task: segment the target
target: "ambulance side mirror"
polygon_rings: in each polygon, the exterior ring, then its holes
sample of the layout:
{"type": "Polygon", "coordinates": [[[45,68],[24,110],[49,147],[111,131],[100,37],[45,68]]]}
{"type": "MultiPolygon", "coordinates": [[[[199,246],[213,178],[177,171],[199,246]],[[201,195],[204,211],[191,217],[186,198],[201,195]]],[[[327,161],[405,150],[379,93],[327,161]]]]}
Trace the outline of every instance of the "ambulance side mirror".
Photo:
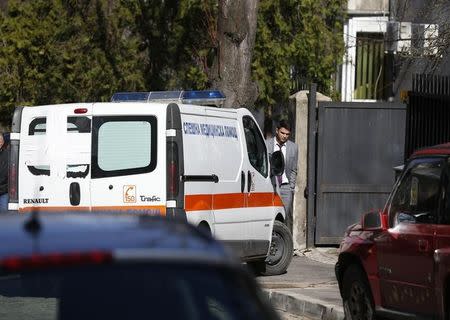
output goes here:
{"type": "Polygon", "coordinates": [[[285,163],[284,162],[284,157],[281,151],[276,151],[271,154],[270,160],[271,170],[271,176],[278,176],[283,174],[284,170],[285,163]]]}

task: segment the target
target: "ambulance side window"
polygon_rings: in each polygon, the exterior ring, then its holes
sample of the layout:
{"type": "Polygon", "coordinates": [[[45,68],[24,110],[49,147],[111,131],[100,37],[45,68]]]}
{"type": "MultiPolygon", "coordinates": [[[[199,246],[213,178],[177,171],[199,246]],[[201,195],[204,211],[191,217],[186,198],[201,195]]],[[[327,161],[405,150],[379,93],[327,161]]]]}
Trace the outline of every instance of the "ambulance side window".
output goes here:
{"type": "Polygon", "coordinates": [[[110,116],[106,117],[93,117],[92,157],[92,178],[97,178],[119,176],[152,172],[156,166],[157,156],[156,152],[157,148],[157,124],[155,116],[110,116]]]}
{"type": "Polygon", "coordinates": [[[40,118],[36,118],[31,121],[29,125],[29,135],[45,135],[46,133],[46,118],[44,117],[40,118]]]}
{"type": "Polygon", "coordinates": [[[267,177],[268,173],[268,165],[266,148],[264,140],[256,124],[252,118],[248,116],[243,116],[243,123],[245,135],[248,157],[250,162],[253,167],[265,177],[267,177]]]}

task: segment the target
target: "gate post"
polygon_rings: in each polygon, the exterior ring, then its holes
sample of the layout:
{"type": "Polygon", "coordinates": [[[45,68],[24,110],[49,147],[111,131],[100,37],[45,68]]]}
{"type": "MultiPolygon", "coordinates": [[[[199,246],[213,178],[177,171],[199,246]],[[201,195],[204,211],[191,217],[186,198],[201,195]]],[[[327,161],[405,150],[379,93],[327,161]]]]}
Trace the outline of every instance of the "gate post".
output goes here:
{"type": "Polygon", "coordinates": [[[290,96],[290,100],[294,100],[295,106],[295,142],[298,147],[298,169],[296,187],[294,198],[293,222],[293,238],[294,250],[299,250],[314,246],[315,242],[315,236],[316,176],[316,142],[317,128],[318,124],[317,111],[319,101],[331,101],[331,99],[317,92],[317,84],[311,84],[310,91],[302,90],[290,96]]]}
{"type": "Polygon", "coordinates": [[[307,201],[304,196],[304,191],[307,184],[308,142],[308,90],[302,90],[290,96],[291,101],[293,101],[295,112],[295,138],[295,142],[298,147],[297,177],[294,197],[293,214],[293,239],[294,251],[306,248],[307,208],[307,201]]]}
{"type": "Polygon", "coordinates": [[[307,198],[307,220],[306,247],[309,248],[314,246],[315,219],[316,181],[316,154],[317,118],[317,102],[316,98],[317,94],[317,83],[312,83],[310,89],[308,100],[308,133],[307,137],[308,145],[308,150],[307,185],[305,195],[307,198]]]}

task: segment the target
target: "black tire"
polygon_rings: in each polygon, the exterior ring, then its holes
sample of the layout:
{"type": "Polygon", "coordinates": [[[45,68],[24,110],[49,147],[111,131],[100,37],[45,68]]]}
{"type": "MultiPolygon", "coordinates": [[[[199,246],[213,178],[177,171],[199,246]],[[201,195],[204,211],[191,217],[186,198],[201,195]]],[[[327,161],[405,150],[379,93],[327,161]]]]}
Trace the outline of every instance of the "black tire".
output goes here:
{"type": "Polygon", "coordinates": [[[198,230],[209,237],[212,237],[212,233],[210,228],[209,226],[206,222],[202,222],[197,226],[198,230]]]}
{"type": "Polygon", "coordinates": [[[250,273],[256,276],[258,276],[262,274],[265,270],[265,261],[263,260],[254,260],[250,261],[247,261],[247,266],[250,273]]]}
{"type": "Polygon", "coordinates": [[[251,263],[252,267],[257,273],[265,276],[278,275],[285,273],[293,257],[293,243],[292,236],[287,226],[283,223],[279,221],[274,221],[271,244],[268,256],[264,261],[256,261],[251,263]]]}
{"type": "Polygon", "coordinates": [[[447,283],[445,287],[445,318],[446,320],[450,320],[450,289],[449,284],[447,279],[447,283]]]}
{"type": "Polygon", "coordinates": [[[355,265],[351,265],[346,270],[343,277],[343,305],[346,320],[375,320],[374,304],[369,284],[365,275],[359,266],[355,265]]]}

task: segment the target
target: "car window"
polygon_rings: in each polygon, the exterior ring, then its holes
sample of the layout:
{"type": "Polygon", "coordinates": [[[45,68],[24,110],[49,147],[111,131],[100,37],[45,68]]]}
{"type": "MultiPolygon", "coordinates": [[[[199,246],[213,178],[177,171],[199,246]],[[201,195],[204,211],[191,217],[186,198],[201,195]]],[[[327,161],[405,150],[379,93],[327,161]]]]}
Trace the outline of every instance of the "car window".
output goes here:
{"type": "Polygon", "coordinates": [[[268,165],[266,148],[264,140],[256,124],[251,117],[247,116],[243,116],[243,123],[248,156],[250,164],[259,172],[266,178],[268,174],[268,165]]]}
{"type": "Polygon", "coordinates": [[[13,319],[170,319],[215,319],[219,320],[236,319],[256,319],[260,320],[272,318],[270,311],[256,293],[255,289],[240,274],[224,268],[216,268],[189,265],[141,264],[117,264],[113,265],[90,266],[38,271],[0,277],[0,314],[13,319]]]}
{"type": "Polygon", "coordinates": [[[445,174],[443,175],[443,179],[442,183],[443,187],[443,207],[442,214],[438,222],[441,224],[444,224],[449,225],[450,223],[450,158],[447,159],[447,164],[445,170],[445,174]]]}
{"type": "Polygon", "coordinates": [[[431,159],[417,159],[410,163],[397,188],[392,199],[389,213],[390,221],[390,225],[394,226],[399,223],[437,223],[441,176],[445,160],[441,158],[433,158],[431,159]]]}

